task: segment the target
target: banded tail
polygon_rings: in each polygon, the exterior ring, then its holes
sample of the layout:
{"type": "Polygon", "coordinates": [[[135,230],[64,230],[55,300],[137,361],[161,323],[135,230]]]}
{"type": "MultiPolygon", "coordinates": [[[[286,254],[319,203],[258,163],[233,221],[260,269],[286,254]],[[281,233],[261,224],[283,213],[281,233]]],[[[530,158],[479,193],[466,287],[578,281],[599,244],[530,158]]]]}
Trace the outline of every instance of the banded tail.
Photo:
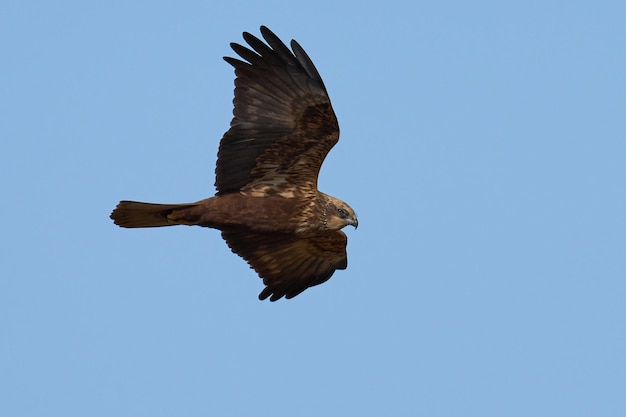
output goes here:
{"type": "Polygon", "coordinates": [[[199,206],[197,203],[179,204],[159,204],[129,201],[121,201],[112,212],[110,217],[116,225],[127,228],[136,228],[157,227],[170,226],[184,224],[188,225],[196,224],[199,219],[198,210],[188,210],[199,206]]]}

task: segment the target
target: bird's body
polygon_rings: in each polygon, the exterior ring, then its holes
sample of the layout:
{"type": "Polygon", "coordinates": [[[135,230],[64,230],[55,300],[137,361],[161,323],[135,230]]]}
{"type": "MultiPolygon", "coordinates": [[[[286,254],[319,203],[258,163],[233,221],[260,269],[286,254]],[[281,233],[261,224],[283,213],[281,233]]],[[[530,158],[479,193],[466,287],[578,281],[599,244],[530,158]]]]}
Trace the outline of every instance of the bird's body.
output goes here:
{"type": "Polygon", "coordinates": [[[291,298],[308,288],[328,280],[335,270],[347,268],[346,244],[348,238],[339,230],[347,225],[359,225],[354,211],[344,202],[317,190],[317,179],[320,167],[327,153],[338,140],[339,128],[322,80],[310,59],[296,42],[292,41],[292,53],[268,28],[260,27],[267,44],[245,32],[244,37],[253,50],[234,43],[230,45],[245,61],[226,57],[226,61],[236,68],[234,118],[220,143],[216,172],[217,195],[194,203],[178,204],[161,204],[121,201],[110,216],[117,225],[128,228],[195,225],[219,229],[231,249],[245,259],[261,276],[266,287],[258,297],[274,301],[282,297],[291,298]]]}
{"type": "Polygon", "coordinates": [[[305,199],[277,196],[262,196],[252,197],[239,193],[229,193],[208,198],[194,203],[172,204],[161,204],[123,201],[116,207],[114,220],[118,225],[128,228],[138,228],[180,225],[195,225],[218,229],[243,229],[256,232],[287,233],[303,236],[329,231],[328,220],[325,215],[327,208],[337,200],[321,192],[315,198],[305,199]]]}

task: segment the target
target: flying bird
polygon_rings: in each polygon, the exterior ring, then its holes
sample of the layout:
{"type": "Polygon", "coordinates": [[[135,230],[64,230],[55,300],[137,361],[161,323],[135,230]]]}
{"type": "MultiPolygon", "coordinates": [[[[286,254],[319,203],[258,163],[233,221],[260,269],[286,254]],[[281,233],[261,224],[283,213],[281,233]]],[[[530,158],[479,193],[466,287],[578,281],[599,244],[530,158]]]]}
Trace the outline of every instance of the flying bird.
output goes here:
{"type": "Polygon", "coordinates": [[[291,50],[267,27],[261,26],[260,30],[265,42],[247,32],[242,34],[249,47],[231,42],[231,48],[242,58],[223,57],[235,69],[234,116],[220,143],[216,167],[216,194],[212,197],[186,204],[157,204],[122,200],[110,215],[115,224],[127,228],[137,228],[182,225],[195,225],[217,229],[233,252],[244,258],[263,280],[265,287],[259,295],[259,299],[293,298],[308,288],[326,282],[336,270],[347,268],[347,236],[340,230],[347,225],[358,226],[358,220],[353,209],[343,201],[319,191],[317,187],[318,174],[325,157],[339,139],[339,126],[323,81],[310,58],[295,40],[291,40],[291,50]]]}

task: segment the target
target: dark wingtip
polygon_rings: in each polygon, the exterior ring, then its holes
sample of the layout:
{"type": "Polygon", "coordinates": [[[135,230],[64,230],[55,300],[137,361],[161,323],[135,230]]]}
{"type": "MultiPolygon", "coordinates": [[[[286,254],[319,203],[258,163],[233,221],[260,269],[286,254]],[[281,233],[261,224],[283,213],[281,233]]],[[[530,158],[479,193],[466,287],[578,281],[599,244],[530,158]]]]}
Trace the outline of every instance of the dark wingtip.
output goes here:
{"type": "MultiPolygon", "coordinates": [[[[270,302],[274,302],[282,298],[286,295],[284,294],[276,293],[275,294],[274,289],[270,289],[269,287],[265,287],[258,297],[261,301],[265,300],[269,297],[270,302]]],[[[287,297],[285,298],[289,298],[291,297],[287,297]]]]}

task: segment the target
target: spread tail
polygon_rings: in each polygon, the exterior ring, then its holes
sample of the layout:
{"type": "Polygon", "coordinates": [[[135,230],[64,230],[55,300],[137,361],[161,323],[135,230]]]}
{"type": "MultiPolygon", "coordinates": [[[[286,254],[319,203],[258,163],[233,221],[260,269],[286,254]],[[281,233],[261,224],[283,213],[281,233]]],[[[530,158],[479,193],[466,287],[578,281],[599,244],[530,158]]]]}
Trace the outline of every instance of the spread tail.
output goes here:
{"type": "Polygon", "coordinates": [[[161,227],[182,224],[194,224],[197,220],[197,215],[192,214],[193,210],[187,210],[198,206],[197,203],[182,204],[159,204],[128,201],[121,201],[113,211],[110,216],[116,225],[127,228],[161,227]]]}

